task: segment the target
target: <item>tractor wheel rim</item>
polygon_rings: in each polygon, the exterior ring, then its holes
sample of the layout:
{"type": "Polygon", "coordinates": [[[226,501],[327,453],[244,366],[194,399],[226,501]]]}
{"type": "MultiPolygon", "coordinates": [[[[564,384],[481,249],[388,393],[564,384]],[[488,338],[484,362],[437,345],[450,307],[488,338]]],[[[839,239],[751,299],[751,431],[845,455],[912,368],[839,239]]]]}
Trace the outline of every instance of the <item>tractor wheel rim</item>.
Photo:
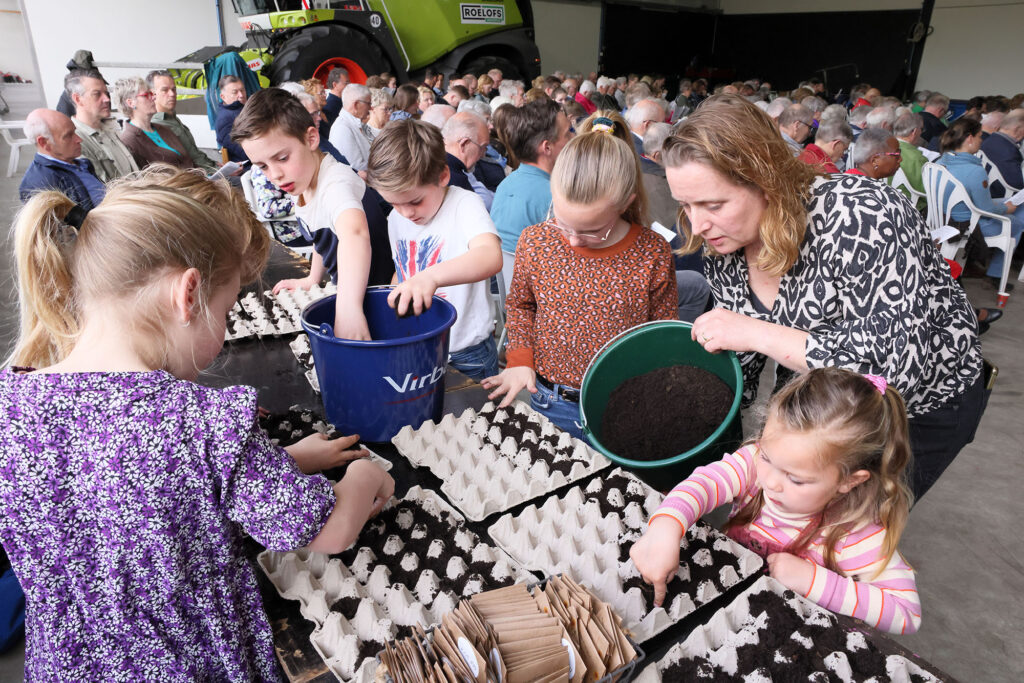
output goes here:
{"type": "Polygon", "coordinates": [[[326,86],[327,78],[331,70],[337,67],[344,67],[348,72],[350,83],[366,84],[367,75],[358,63],[343,57],[333,57],[322,62],[314,71],[313,77],[318,79],[326,86]]]}

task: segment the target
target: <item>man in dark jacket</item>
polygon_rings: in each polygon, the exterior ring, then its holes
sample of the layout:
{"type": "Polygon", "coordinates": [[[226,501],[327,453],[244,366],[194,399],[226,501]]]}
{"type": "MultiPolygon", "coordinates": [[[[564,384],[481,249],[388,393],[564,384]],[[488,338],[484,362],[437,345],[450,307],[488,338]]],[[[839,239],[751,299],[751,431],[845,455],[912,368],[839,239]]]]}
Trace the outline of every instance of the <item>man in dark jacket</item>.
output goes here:
{"type": "Polygon", "coordinates": [[[75,133],[75,127],[70,118],[60,112],[44,109],[36,109],[27,116],[24,129],[27,137],[35,141],[37,152],[19,187],[20,198],[24,203],[35,193],[46,190],[56,190],[62,192],[81,206],[84,210],[89,211],[101,202],[105,194],[105,186],[95,175],[90,161],[81,157],[81,140],[75,133]]]}
{"type": "MultiPolygon", "coordinates": [[[[998,131],[992,134],[982,142],[981,150],[999,170],[1003,178],[1010,187],[1018,190],[1024,188],[1024,176],[1022,176],[1022,164],[1024,160],[1019,145],[1024,138],[1024,110],[1016,109],[1004,116],[998,131]]],[[[993,198],[1007,197],[1007,188],[1003,187],[997,180],[990,188],[993,198]]]]}
{"type": "Polygon", "coordinates": [[[920,114],[922,118],[923,126],[921,137],[929,143],[932,143],[933,139],[939,137],[945,131],[947,126],[944,122],[943,117],[947,114],[949,103],[949,98],[941,93],[934,93],[927,99],[925,108],[920,114]]]}
{"type": "Polygon", "coordinates": [[[332,125],[337,118],[343,106],[342,97],[342,92],[349,82],[349,78],[348,71],[342,67],[335,67],[329,72],[326,85],[327,91],[327,100],[322,109],[322,112],[325,117],[328,124],[332,125]]]}
{"type": "Polygon", "coordinates": [[[215,125],[217,142],[220,148],[227,149],[229,161],[242,162],[249,160],[241,146],[231,140],[231,131],[234,121],[244,106],[247,99],[247,94],[243,81],[235,75],[224,75],[219,82],[220,100],[215,125]]]}

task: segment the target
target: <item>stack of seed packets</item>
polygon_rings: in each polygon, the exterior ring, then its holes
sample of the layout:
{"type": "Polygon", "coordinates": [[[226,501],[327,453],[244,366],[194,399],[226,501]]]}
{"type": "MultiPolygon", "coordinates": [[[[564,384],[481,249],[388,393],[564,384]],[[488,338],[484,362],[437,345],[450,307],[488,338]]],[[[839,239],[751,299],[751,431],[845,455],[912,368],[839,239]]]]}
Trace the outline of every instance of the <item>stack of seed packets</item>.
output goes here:
{"type": "Polygon", "coordinates": [[[555,577],[531,590],[521,584],[480,593],[460,602],[456,610],[444,618],[442,624],[425,636],[420,633],[387,646],[379,657],[382,665],[378,672],[396,683],[416,682],[497,681],[504,683],[579,683],[602,680],[615,681],[623,677],[642,656],[627,637],[618,618],[608,605],[568,577],[555,577]]]}

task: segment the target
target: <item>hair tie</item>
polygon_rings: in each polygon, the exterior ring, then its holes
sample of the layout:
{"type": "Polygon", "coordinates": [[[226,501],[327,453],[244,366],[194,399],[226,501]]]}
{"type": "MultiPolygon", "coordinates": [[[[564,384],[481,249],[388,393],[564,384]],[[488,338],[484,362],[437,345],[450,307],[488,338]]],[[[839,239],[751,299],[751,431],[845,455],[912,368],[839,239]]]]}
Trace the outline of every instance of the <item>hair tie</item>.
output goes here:
{"type": "Polygon", "coordinates": [[[876,387],[882,395],[886,392],[888,384],[885,378],[877,375],[866,374],[862,376],[876,387]]]}
{"type": "Polygon", "coordinates": [[[66,214],[62,220],[64,224],[72,228],[77,233],[80,229],[88,212],[76,202],[66,214]]]}
{"type": "Polygon", "coordinates": [[[615,122],[609,118],[601,116],[594,119],[591,129],[592,131],[614,133],[615,122]]]}

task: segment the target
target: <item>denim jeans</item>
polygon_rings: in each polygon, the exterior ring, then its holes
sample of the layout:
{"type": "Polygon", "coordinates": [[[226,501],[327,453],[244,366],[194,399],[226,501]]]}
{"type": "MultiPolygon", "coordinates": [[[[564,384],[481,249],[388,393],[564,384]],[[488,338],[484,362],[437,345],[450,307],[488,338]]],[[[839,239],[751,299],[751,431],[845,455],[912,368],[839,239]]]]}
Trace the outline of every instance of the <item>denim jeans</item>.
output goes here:
{"type": "Polygon", "coordinates": [[[549,389],[537,382],[537,393],[531,396],[531,407],[538,412],[546,417],[554,424],[574,437],[586,441],[583,435],[579,403],[566,400],[557,394],[557,389],[562,385],[554,385],[555,390],[549,389]]]}
{"type": "Polygon", "coordinates": [[[471,378],[477,381],[499,373],[497,348],[493,336],[488,336],[484,341],[449,354],[449,365],[471,378]]]}
{"type": "Polygon", "coordinates": [[[710,294],[710,287],[702,274],[691,270],[679,270],[675,272],[677,285],[678,303],[678,317],[681,321],[693,323],[695,319],[705,312],[710,294]]]}

